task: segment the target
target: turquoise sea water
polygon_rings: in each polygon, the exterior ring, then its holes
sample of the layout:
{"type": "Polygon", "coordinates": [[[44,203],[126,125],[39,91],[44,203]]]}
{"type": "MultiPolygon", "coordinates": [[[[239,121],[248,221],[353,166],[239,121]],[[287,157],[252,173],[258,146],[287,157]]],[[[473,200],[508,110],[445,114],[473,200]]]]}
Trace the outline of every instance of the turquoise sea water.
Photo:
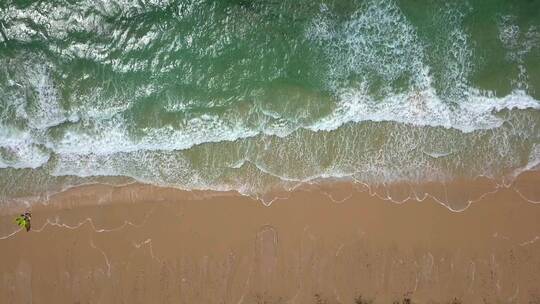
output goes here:
{"type": "Polygon", "coordinates": [[[137,181],[186,189],[235,190],[258,197],[277,187],[291,187],[310,180],[346,178],[371,185],[398,182],[418,183],[484,176],[510,180],[519,171],[537,166],[540,161],[540,0],[503,1],[471,1],[229,0],[215,1],[117,0],[86,0],[0,1],[0,191],[2,200],[54,191],[87,182],[123,183],[137,181]]]}

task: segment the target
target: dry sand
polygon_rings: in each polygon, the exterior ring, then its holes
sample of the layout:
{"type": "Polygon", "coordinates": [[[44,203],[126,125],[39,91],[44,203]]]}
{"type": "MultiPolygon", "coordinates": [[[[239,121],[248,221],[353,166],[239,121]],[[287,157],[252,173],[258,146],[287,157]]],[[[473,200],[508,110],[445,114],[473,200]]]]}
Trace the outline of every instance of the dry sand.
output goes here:
{"type": "MultiPolygon", "coordinates": [[[[0,303],[326,303],[540,303],[540,205],[527,201],[523,197],[540,197],[540,173],[529,172],[520,176],[517,184],[485,195],[462,212],[453,212],[431,199],[396,204],[372,195],[349,183],[324,184],[307,187],[291,192],[268,207],[255,200],[231,193],[188,192],[142,185],[117,187],[98,185],[75,188],[51,197],[47,205],[33,205],[33,231],[14,233],[14,209],[0,210],[0,303]]],[[[475,180],[460,183],[449,190],[458,197],[461,191],[482,190],[486,181],[475,180]]]]}

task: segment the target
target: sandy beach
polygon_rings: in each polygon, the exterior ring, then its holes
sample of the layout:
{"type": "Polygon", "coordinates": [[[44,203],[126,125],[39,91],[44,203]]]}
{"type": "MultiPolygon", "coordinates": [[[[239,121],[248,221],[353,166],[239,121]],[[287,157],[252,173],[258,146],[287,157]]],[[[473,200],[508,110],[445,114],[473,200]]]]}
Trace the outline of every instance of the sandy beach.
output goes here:
{"type": "MultiPolygon", "coordinates": [[[[398,205],[350,183],[310,185],[286,194],[268,207],[253,199],[233,193],[190,192],[137,184],[119,187],[96,185],[75,188],[50,197],[47,204],[33,205],[32,231],[16,233],[12,219],[18,210],[2,210],[0,267],[1,271],[0,297],[3,303],[540,303],[540,206],[524,199],[524,193],[538,197],[539,171],[523,173],[511,187],[503,187],[483,196],[461,212],[453,212],[429,197],[422,201],[410,200],[398,205]]],[[[476,180],[460,183],[462,191],[484,189],[485,181],[476,180]]]]}

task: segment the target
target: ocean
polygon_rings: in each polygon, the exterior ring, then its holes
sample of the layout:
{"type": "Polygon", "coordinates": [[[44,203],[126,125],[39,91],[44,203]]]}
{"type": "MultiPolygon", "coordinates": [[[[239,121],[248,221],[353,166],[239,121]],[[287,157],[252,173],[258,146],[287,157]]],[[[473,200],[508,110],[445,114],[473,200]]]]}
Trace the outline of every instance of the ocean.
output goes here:
{"type": "Polygon", "coordinates": [[[20,199],[26,201],[79,185],[93,183],[125,184],[137,182],[190,190],[236,191],[269,202],[277,189],[292,189],[302,184],[346,179],[364,185],[441,183],[485,177],[506,185],[522,172],[539,167],[540,158],[540,0],[505,1],[327,0],[139,0],[86,0],[0,1],[0,203],[20,199]]]}

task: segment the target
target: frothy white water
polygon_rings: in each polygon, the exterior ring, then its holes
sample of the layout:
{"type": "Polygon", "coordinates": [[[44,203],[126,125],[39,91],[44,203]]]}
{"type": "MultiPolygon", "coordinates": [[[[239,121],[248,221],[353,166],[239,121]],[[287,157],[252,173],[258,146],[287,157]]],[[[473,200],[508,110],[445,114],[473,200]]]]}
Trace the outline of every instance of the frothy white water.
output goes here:
{"type": "Polygon", "coordinates": [[[37,168],[48,162],[50,156],[48,152],[33,143],[32,139],[29,133],[21,131],[0,125],[0,168],[37,168]]]}
{"type": "Polygon", "coordinates": [[[289,120],[285,123],[264,113],[260,116],[263,120],[256,129],[245,124],[240,117],[230,116],[225,118],[214,115],[203,115],[185,121],[180,128],[171,126],[142,129],[135,133],[129,128],[129,124],[119,116],[99,121],[80,121],[56,132],[54,137],[35,131],[8,131],[8,127],[3,127],[1,146],[12,154],[10,162],[4,156],[3,167],[27,168],[35,168],[46,163],[51,152],[59,158],[88,155],[111,156],[121,153],[131,153],[139,151],[174,151],[187,150],[201,144],[232,141],[264,135],[278,135],[284,139],[299,129],[304,128],[314,132],[325,132],[338,129],[349,123],[392,121],[418,126],[443,127],[469,133],[480,130],[500,128],[507,118],[496,113],[506,109],[540,109],[540,103],[520,90],[502,98],[477,93],[461,104],[450,106],[443,102],[432,89],[423,92],[395,94],[381,101],[370,96],[363,88],[347,90],[343,92],[336,108],[331,114],[310,125],[296,125],[289,120]]]}
{"type": "MultiPolygon", "coordinates": [[[[452,30],[445,36],[448,46],[444,45],[439,59],[444,61],[444,74],[440,76],[444,86],[438,89],[434,87],[434,82],[425,53],[425,47],[421,42],[414,28],[407,20],[395,2],[374,0],[365,2],[364,7],[353,14],[350,19],[342,24],[335,24],[334,19],[323,6],[319,17],[307,33],[308,38],[327,45],[327,55],[332,59],[332,76],[328,81],[329,86],[335,89],[338,101],[333,113],[308,128],[312,130],[333,130],[349,122],[374,121],[395,121],[420,126],[439,126],[458,129],[463,132],[499,127],[504,121],[496,116],[496,112],[506,109],[540,109],[540,102],[528,95],[526,91],[518,89],[506,97],[495,97],[495,93],[482,91],[471,86],[468,79],[472,70],[472,49],[469,45],[469,38],[462,26],[463,13],[449,8],[448,12],[441,12],[441,18],[452,30]],[[409,89],[405,92],[388,87],[383,87],[384,97],[370,95],[370,83],[364,75],[376,74],[389,83],[401,77],[410,77],[409,89]],[[359,75],[359,83],[344,87],[335,81],[350,75],[359,75]]],[[[518,49],[526,53],[530,51],[532,43],[528,43],[525,47],[519,49],[515,40],[517,29],[513,27],[506,30],[503,25],[502,33],[499,38],[514,51],[518,49]]]]}
{"type": "Polygon", "coordinates": [[[516,91],[511,95],[501,98],[481,94],[477,92],[471,92],[467,100],[463,100],[458,104],[446,104],[432,88],[424,91],[392,95],[381,101],[370,97],[362,86],[360,88],[344,90],[338,105],[334,113],[308,128],[315,131],[336,129],[349,122],[373,121],[394,121],[419,126],[426,126],[452,128],[465,132],[472,132],[476,130],[498,128],[505,120],[496,116],[497,113],[505,109],[540,109],[540,102],[536,100],[522,91],[516,91]]]}
{"type": "Polygon", "coordinates": [[[128,126],[123,119],[116,118],[93,125],[81,125],[76,129],[66,131],[59,140],[45,142],[45,146],[59,155],[77,154],[82,155],[92,154],[101,155],[108,155],[116,153],[142,151],[161,151],[184,150],[199,144],[224,141],[233,141],[237,139],[251,137],[258,134],[258,130],[252,130],[242,125],[241,121],[225,121],[215,115],[201,115],[201,116],[184,121],[181,128],[174,128],[172,125],[160,128],[144,128],[139,130],[143,135],[131,135],[128,126]]]}
{"type": "Polygon", "coordinates": [[[0,63],[6,66],[6,82],[0,88],[0,96],[3,98],[0,101],[3,111],[0,112],[0,121],[4,124],[8,124],[18,120],[23,121],[28,129],[45,130],[49,128],[60,124],[67,120],[65,112],[60,104],[60,97],[53,79],[51,73],[52,66],[43,60],[37,58],[33,58],[24,54],[19,57],[18,60],[0,59],[0,63]]]}
{"type": "Polygon", "coordinates": [[[97,176],[128,176],[142,182],[186,189],[213,190],[236,190],[242,193],[258,197],[274,187],[290,188],[319,179],[346,178],[368,184],[379,184],[404,182],[419,183],[428,181],[445,182],[456,176],[472,178],[479,175],[494,178],[509,174],[508,170],[524,167],[528,164],[519,156],[529,152],[529,158],[534,157],[534,151],[529,151],[527,145],[515,145],[519,138],[527,138],[533,141],[538,140],[534,132],[523,127],[538,121],[530,111],[519,114],[507,113],[506,118],[509,123],[496,129],[463,133],[459,131],[427,127],[416,127],[393,123],[371,123],[349,124],[333,131],[315,132],[300,130],[286,137],[261,136],[232,143],[201,145],[188,150],[176,151],[139,151],[99,155],[63,154],[57,156],[52,173],[57,176],[73,175],[86,177],[97,176]]]}

